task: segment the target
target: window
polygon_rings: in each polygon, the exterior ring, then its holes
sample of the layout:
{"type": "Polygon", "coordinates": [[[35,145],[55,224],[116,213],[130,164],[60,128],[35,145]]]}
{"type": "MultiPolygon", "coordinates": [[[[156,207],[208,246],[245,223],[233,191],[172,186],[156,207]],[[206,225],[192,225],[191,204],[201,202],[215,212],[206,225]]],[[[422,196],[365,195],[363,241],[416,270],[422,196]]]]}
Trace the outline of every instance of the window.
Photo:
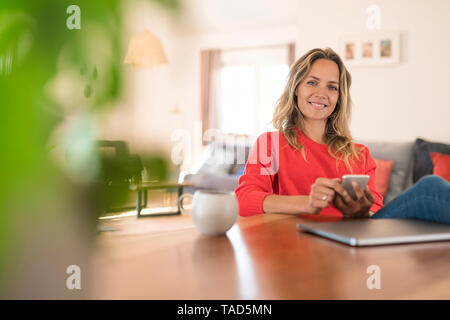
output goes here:
{"type": "Polygon", "coordinates": [[[289,70],[288,63],[288,46],[280,46],[257,49],[235,50],[224,50],[221,55],[222,63],[218,88],[217,115],[217,125],[223,134],[244,134],[254,137],[265,131],[274,130],[271,123],[277,100],[279,99],[285,87],[289,70]]]}

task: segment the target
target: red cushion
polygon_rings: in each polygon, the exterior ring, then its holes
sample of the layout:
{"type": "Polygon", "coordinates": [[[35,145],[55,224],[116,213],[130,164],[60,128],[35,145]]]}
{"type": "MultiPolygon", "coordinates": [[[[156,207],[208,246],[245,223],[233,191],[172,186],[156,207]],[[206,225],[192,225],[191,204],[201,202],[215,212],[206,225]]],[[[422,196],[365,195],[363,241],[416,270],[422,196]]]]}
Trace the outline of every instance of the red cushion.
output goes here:
{"type": "Polygon", "coordinates": [[[430,156],[432,160],[434,165],[433,174],[441,177],[445,179],[450,182],[450,155],[443,154],[435,152],[430,152],[430,156]]]}
{"type": "Polygon", "coordinates": [[[375,178],[375,186],[378,192],[384,197],[385,197],[388,191],[389,187],[390,177],[394,163],[394,161],[386,160],[385,160],[374,158],[377,168],[376,167],[375,178]]]}

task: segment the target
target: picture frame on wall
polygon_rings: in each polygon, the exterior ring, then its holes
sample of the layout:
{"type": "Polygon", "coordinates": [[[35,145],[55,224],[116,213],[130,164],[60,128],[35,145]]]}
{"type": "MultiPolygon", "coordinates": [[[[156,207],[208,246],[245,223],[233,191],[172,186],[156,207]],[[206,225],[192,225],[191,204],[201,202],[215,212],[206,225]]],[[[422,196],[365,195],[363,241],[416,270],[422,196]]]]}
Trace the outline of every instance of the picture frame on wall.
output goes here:
{"type": "Polygon", "coordinates": [[[339,42],[339,48],[340,54],[347,66],[365,66],[396,65],[400,63],[400,32],[371,32],[373,33],[348,35],[340,37],[339,42]]]}

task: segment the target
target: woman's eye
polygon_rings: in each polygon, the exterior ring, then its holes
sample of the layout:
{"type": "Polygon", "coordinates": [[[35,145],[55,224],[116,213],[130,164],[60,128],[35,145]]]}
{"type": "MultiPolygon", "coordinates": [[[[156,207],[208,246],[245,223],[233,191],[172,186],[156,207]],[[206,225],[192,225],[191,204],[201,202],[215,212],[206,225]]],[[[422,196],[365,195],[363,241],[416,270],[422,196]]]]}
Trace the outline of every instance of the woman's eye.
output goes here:
{"type": "Polygon", "coordinates": [[[338,89],[335,87],[332,86],[328,88],[332,89],[331,90],[337,91],[338,89]]]}
{"type": "Polygon", "coordinates": [[[308,81],[307,84],[311,84],[314,85],[315,83],[315,81],[308,81]]]}

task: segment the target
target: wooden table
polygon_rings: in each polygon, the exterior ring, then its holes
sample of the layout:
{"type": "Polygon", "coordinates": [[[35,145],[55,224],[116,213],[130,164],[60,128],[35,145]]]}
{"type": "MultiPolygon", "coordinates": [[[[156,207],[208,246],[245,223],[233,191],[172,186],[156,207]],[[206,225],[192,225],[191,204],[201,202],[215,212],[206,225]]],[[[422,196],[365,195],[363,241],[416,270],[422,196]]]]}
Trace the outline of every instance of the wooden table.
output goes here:
{"type": "Polygon", "coordinates": [[[296,216],[271,214],[238,219],[237,223],[223,237],[213,237],[201,235],[194,226],[190,214],[141,220],[131,218],[105,222],[117,226],[121,231],[102,233],[98,238],[91,271],[91,297],[97,299],[450,299],[450,242],[440,242],[355,248],[296,230],[296,224],[301,219],[296,216]],[[366,282],[371,275],[366,272],[370,265],[379,265],[381,272],[381,289],[368,290],[366,282]]]}

